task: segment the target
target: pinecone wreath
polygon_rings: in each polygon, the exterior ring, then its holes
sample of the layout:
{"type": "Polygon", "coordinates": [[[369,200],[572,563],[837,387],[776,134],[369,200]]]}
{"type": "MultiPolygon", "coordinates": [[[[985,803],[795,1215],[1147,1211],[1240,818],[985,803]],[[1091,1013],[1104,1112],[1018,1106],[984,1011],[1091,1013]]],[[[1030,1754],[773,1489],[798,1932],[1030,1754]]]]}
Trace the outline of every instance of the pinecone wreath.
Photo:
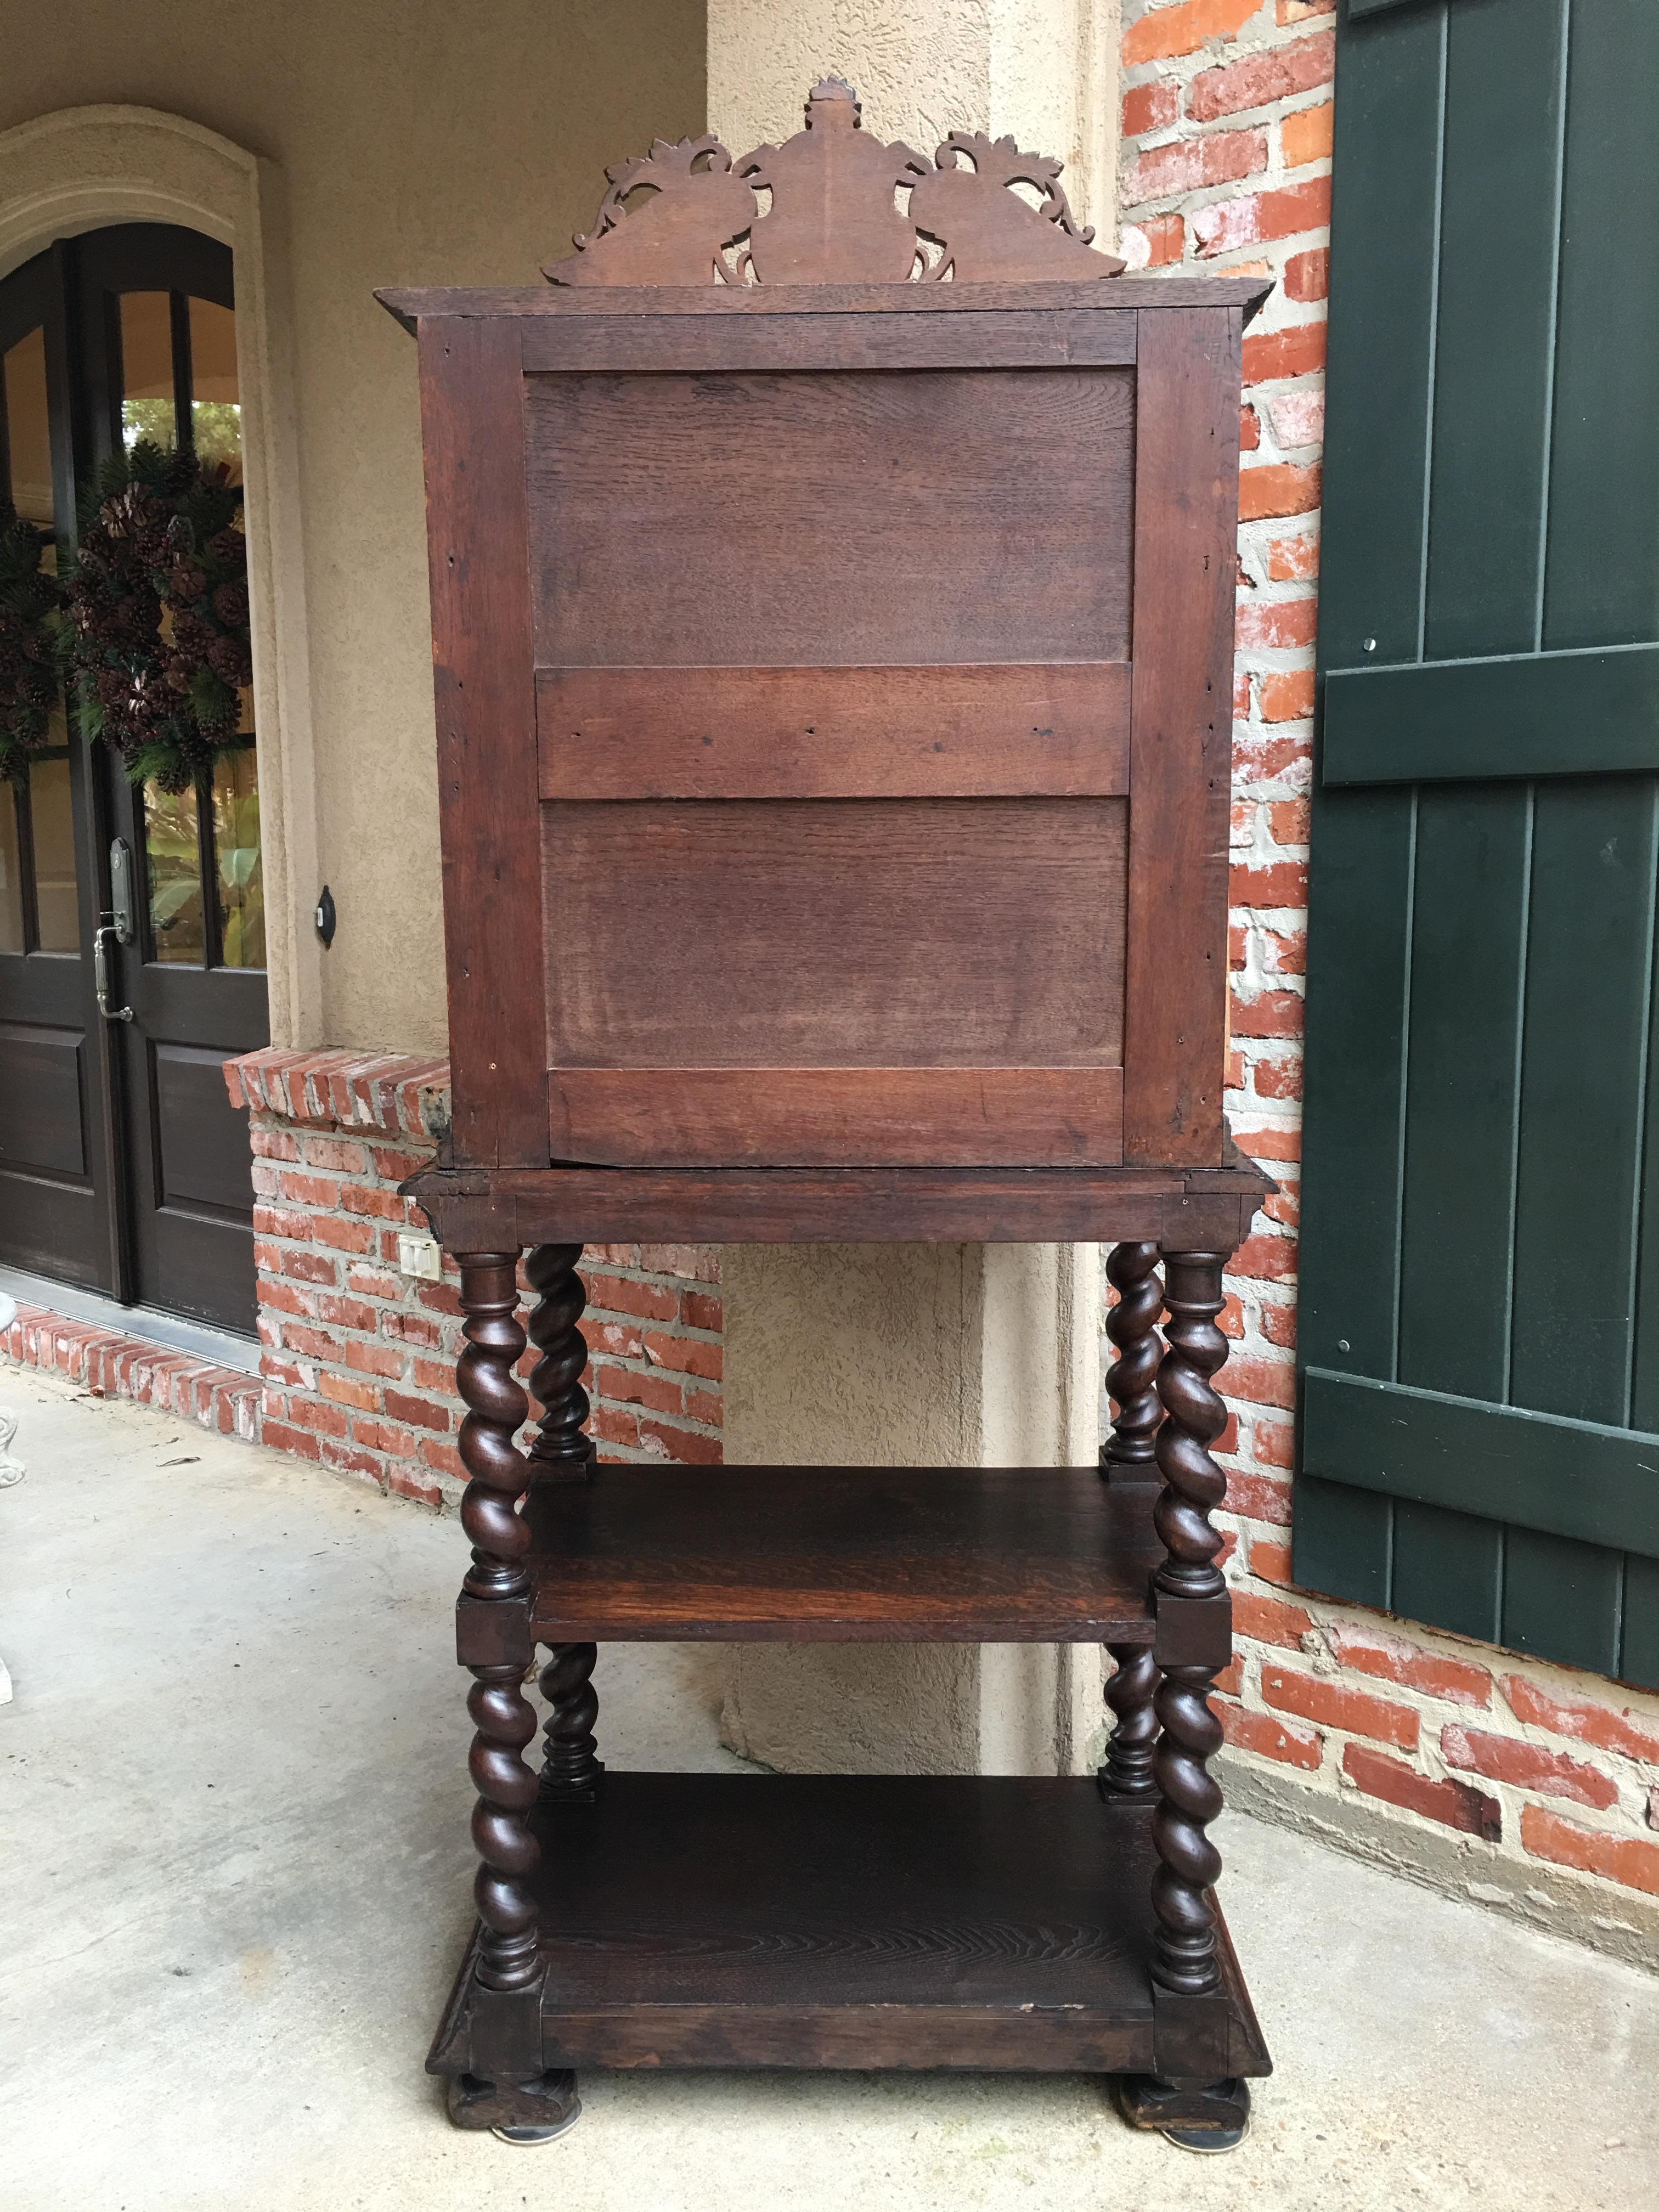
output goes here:
{"type": "Polygon", "coordinates": [[[20,781],[26,778],[32,753],[47,740],[52,709],[58,697],[65,639],[62,588],[56,574],[43,565],[52,535],[19,517],[9,501],[0,496],[0,779],[20,781]]]}
{"type": "Polygon", "coordinates": [[[111,457],[100,474],[94,503],[84,520],[67,591],[75,667],[82,678],[76,712],[84,735],[101,737],[120,753],[129,779],[173,793],[210,786],[216,757],[239,748],[240,688],[252,681],[246,541],[239,523],[242,495],[221,465],[209,469],[187,449],[165,452],[145,440],[111,457]]]}

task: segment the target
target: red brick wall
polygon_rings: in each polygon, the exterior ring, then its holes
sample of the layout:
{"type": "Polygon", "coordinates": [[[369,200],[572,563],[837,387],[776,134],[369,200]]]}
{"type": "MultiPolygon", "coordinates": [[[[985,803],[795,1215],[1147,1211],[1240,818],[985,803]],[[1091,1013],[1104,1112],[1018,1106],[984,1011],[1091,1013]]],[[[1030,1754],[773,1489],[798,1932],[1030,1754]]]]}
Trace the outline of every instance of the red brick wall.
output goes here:
{"type": "MultiPolygon", "coordinates": [[[[400,1273],[398,1231],[427,1229],[418,1207],[398,1195],[397,1183],[431,1160],[447,1116],[447,1067],[402,1057],[264,1051],[227,1064],[233,1101],[249,1107],[256,1201],[255,1249],[264,1389],[259,1425],[262,1441],[432,1505],[453,1499],[465,1479],[453,1446],[462,1413],[453,1383],[460,1319],[453,1266],[434,1283],[400,1273]]],[[[702,1464],[720,1459],[720,1310],[717,1255],[697,1248],[628,1245],[591,1249],[584,1269],[590,1304],[582,1325],[593,1356],[586,1384],[593,1401],[592,1428],[608,1457],[702,1464]]]]}
{"type": "Polygon", "coordinates": [[[1235,696],[1230,1112],[1241,1144],[1265,1162],[1282,1183],[1234,1264],[1223,1324],[1234,1341],[1224,1379],[1233,1416],[1224,1440],[1239,1653],[1224,1686],[1223,1722],[1238,1758],[1310,1793],[1368,1804],[1409,1862],[1413,1832],[1449,1832],[1516,1865],[1539,1860],[1586,1872],[1601,1883],[1659,1894],[1659,1698],[1288,1590],[1309,787],[1310,783],[1335,0],[1125,0],[1121,249],[1133,267],[1270,274],[1275,290],[1245,338],[1235,696]]]}

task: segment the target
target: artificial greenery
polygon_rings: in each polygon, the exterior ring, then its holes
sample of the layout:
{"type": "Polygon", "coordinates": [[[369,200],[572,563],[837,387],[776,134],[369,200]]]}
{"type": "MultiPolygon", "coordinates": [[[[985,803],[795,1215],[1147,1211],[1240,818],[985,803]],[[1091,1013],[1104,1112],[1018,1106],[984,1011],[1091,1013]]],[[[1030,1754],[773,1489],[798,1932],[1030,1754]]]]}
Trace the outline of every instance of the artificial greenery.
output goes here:
{"type": "Polygon", "coordinates": [[[0,779],[20,782],[27,777],[31,755],[49,739],[52,711],[58,695],[67,641],[63,586],[46,557],[54,544],[51,534],[18,516],[11,503],[0,495],[0,779]]]}
{"type": "Polygon", "coordinates": [[[210,784],[216,757],[240,747],[240,689],[252,682],[246,539],[239,525],[242,495],[223,465],[206,465],[188,448],[168,451],[143,438],[106,460],[82,514],[80,538],[65,577],[77,720],[83,735],[105,739],[121,755],[129,780],[175,793],[210,784]]]}

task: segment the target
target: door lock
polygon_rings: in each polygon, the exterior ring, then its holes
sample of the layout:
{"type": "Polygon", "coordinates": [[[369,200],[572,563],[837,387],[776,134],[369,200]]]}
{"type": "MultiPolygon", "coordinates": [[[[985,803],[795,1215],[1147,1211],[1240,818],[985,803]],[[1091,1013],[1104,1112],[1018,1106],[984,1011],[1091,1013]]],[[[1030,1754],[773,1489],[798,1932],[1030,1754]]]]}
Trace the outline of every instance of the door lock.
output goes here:
{"type": "Polygon", "coordinates": [[[112,1008],[109,1004],[106,939],[114,935],[119,942],[118,928],[113,921],[105,921],[94,933],[93,943],[94,986],[98,1011],[106,1020],[131,1022],[136,1018],[131,1006],[112,1008]]]}
{"type": "Polygon", "coordinates": [[[133,855],[125,841],[118,836],[112,840],[109,859],[112,906],[111,922],[118,943],[124,946],[132,944],[136,937],[133,855]]]}

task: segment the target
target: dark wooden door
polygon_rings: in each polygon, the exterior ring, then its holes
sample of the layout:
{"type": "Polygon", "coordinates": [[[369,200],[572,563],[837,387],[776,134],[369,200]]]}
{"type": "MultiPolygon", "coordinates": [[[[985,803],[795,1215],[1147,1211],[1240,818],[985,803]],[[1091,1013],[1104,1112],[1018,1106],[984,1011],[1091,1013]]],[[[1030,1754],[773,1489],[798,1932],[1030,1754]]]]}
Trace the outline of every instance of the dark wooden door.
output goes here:
{"type": "MultiPolygon", "coordinates": [[[[88,1178],[110,1215],[100,1268],[79,1274],[125,1298],[251,1333],[255,1321],[250,1164],[245,1120],[228,1107],[221,1070],[225,1056],[268,1042],[256,749],[252,744],[219,761],[210,793],[172,795],[131,785],[102,746],[68,748],[85,796],[82,821],[79,972],[84,1064],[101,1059],[106,1080],[88,1090],[85,1119],[99,1127],[82,1148],[107,1164],[104,1179],[88,1178]],[[103,940],[112,1019],[91,1004],[92,933],[100,921],[123,924],[103,940]],[[125,847],[131,895],[124,900],[111,854],[125,847]]],[[[88,234],[43,257],[64,338],[58,410],[64,421],[71,475],[83,484],[118,441],[185,444],[240,476],[240,440],[231,253],[217,243],[174,227],[136,224],[88,234]]],[[[53,1223],[20,1262],[57,1275],[72,1273],[53,1223]]],[[[21,1063],[14,1089],[26,1102],[40,1081],[21,1063]]]]}
{"type": "MultiPolygon", "coordinates": [[[[99,795],[83,744],[72,744],[61,705],[23,782],[0,784],[0,1261],[118,1294],[122,1279],[110,1102],[111,1061],[94,1001],[89,947],[98,914],[99,795]]],[[[21,520],[52,541],[70,532],[76,504],[69,331],[61,248],[37,256],[0,284],[0,489],[21,520]]]]}
{"type": "Polygon", "coordinates": [[[1659,75],[1659,12],[1644,0],[1347,0],[1339,27],[1328,413],[1320,637],[1322,720],[1312,836],[1297,1575],[1307,1585],[1594,1670],[1659,1685],[1659,1085],[1656,1085],[1655,890],[1659,863],[1659,299],[1648,250],[1659,228],[1650,101],[1659,75]]]}

